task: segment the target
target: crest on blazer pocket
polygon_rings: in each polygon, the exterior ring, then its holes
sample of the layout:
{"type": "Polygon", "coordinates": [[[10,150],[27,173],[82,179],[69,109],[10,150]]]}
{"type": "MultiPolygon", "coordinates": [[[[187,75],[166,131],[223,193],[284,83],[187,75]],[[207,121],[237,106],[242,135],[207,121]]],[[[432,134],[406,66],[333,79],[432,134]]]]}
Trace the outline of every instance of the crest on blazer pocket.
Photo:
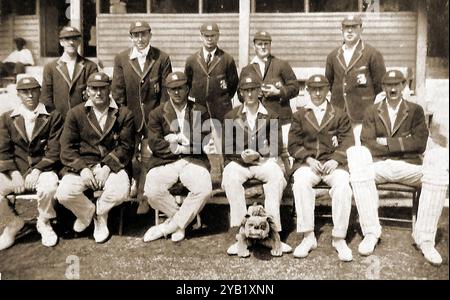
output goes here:
{"type": "Polygon", "coordinates": [[[225,79],[221,79],[223,80],[220,80],[220,87],[225,90],[226,88],[227,90],[227,83],[225,79]]]}
{"type": "Polygon", "coordinates": [[[160,91],[160,87],[159,82],[156,82],[154,85],[154,89],[155,93],[159,93],[160,91]]]}

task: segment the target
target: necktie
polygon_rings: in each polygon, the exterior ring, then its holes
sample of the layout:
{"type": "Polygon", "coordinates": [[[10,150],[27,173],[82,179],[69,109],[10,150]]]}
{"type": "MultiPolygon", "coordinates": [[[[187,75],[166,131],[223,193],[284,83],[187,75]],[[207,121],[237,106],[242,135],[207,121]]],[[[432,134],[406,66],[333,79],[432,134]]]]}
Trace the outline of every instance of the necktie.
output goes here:
{"type": "Polygon", "coordinates": [[[210,61],[211,63],[211,58],[212,56],[210,52],[208,52],[206,59],[206,63],[209,68],[210,61]]]}

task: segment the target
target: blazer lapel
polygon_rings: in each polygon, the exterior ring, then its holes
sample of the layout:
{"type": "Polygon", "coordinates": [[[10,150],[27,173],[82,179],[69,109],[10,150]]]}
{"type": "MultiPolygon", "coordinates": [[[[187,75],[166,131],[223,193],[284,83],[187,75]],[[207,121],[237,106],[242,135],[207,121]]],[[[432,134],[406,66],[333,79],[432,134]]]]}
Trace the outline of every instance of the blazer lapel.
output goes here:
{"type": "Polygon", "coordinates": [[[65,63],[60,60],[58,60],[56,68],[57,70],[61,75],[66,82],[69,87],[71,87],[71,81],[69,76],[67,67],[66,63],[65,63]]]}
{"type": "Polygon", "coordinates": [[[327,103],[327,108],[325,112],[325,114],[321,123],[319,130],[320,131],[327,127],[328,125],[333,119],[335,115],[335,111],[333,106],[329,103],[327,103]]]}
{"type": "Polygon", "coordinates": [[[25,129],[25,124],[24,119],[21,115],[14,117],[14,125],[16,129],[19,133],[20,135],[23,139],[25,141],[28,143],[29,142],[27,137],[25,129]]]}
{"type": "Polygon", "coordinates": [[[49,122],[50,118],[48,115],[40,114],[37,118],[35,122],[35,125],[33,130],[32,137],[30,143],[37,137],[46,125],[49,122]]]}
{"type": "Polygon", "coordinates": [[[166,102],[165,101],[163,112],[164,110],[163,116],[170,128],[170,131],[178,133],[179,131],[180,133],[180,129],[177,118],[176,113],[170,101],[170,100],[166,102]],[[177,126],[178,126],[178,128],[174,127],[177,126]]]}
{"type": "Polygon", "coordinates": [[[88,108],[85,108],[88,110],[87,115],[88,122],[96,134],[100,137],[102,137],[102,131],[96,117],[92,107],[88,108]]]}
{"type": "Polygon", "coordinates": [[[377,110],[378,110],[378,115],[382,122],[385,127],[386,131],[388,136],[391,136],[391,125],[388,112],[387,109],[387,105],[386,101],[388,101],[386,99],[379,103],[377,110]]]}
{"type": "Polygon", "coordinates": [[[260,70],[259,65],[260,64],[254,63],[251,64],[254,69],[256,73],[260,78],[262,81],[263,79],[263,77],[260,70]]]}
{"type": "MultiPolygon", "coordinates": [[[[136,74],[141,78],[142,74],[142,72],[138,62],[138,59],[136,58],[131,59],[131,57],[129,60],[129,63],[136,74]]],[[[129,56],[130,58],[133,51],[133,48],[130,49],[130,50],[129,56]]]]}
{"type": "Polygon", "coordinates": [[[264,76],[263,74],[262,78],[265,79],[267,75],[271,64],[272,56],[270,56],[267,58],[267,62],[265,63],[264,76]]]}
{"type": "Polygon", "coordinates": [[[147,55],[146,60],[144,67],[143,75],[142,75],[141,79],[145,78],[151,69],[155,62],[155,61],[153,58],[153,48],[150,47],[149,51],[147,55]]]}
{"type": "Polygon", "coordinates": [[[343,70],[347,70],[347,66],[346,65],[342,47],[340,47],[337,52],[337,53],[336,57],[343,70]]]}
{"type": "Polygon", "coordinates": [[[392,132],[392,136],[396,133],[402,124],[406,119],[408,116],[409,107],[405,101],[406,100],[402,100],[402,103],[399,109],[399,111],[396,120],[394,124],[394,128],[392,132]]]}
{"type": "Polygon", "coordinates": [[[213,70],[219,63],[222,58],[222,52],[218,47],[208,69],[208,74],[210,74],[213,70]]]}
{"type": "Polygon", "coordinates": [[[362,41],[360,40],[355,50],[351,59],[348,67],[346,70],[347,73],[356,63],[362,56],[363,55],[364,45],[362,41]]]}
{"type": "Polygon", "coordinates": [[[197,61],[200,67],[205,74],[209,75],[208,70],[208,66],[207,66],[205,61],[202,55],[202,48],[197,54],[197,61]]]}
{"type": "Polygon", "coordinates": [[[107,136],[112,129],[114,125],[117,118],[117,115],[118,109],[113,108],[115,109],[108,109],[108,114],[107,118],[103,132],[101,139],[102,140],[107,136]]]}
{"type": "MultiPolygon", "coordinates": [[[[242,104],[237,113],[237,117],[236,117],[235,121],[244,132],[244,133],[248,135],[249,130],[249,126],[247,124],[246,126],[247,120],[246,115],[242,112],[244,107],[242,104]]],[[[246,139],[244,139],[244,142],[248,140],[246,139]]]]}
{"type": "Polygon", "coordinates": [[[72,88],[72,87],[78,79],[82,73],[83,69],[84,69],[85,65],[84,59],[83,59],[80,57],[76,59],[78,60],[75,66],[74,75],[72,79],[70,87],[72,88]]]}
{"type": "Polygon", "coordinates": [[[320,128],[316,118],[312,110],[311,109],[307,109],[305,115],[305,117],[308,123],[310,123],[311,127],[312,125],[314,129],[319,132],[320,130],[320,128]]]}

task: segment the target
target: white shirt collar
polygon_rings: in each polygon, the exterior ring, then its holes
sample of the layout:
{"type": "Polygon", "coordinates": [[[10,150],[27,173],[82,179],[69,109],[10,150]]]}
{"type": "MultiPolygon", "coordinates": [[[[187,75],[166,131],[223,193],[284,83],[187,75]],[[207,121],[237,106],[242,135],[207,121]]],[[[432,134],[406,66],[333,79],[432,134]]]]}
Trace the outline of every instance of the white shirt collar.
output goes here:
{"type": "Polygon", "coordinates": [[[254,57],[251,62],[253,65],[253,63],[264,64],[267,62],[268,58],[268,57],[263,58],[265,59],[261,59],[257,56],[254,56],[254,57]]]}
{"type": "MultiPolygon", "coordinates": [[[[258,110],[257,113],[262,113],[260,114],[268,115],[268,111],[267,110],[261,102],[260,102],[258,106],[258,110]]],[[[248,109],[246,105],[245,104],[244,102],[243,107],[242,113],[247,113],[248,109]]]]}
{"type": "Polygon", "coordinates": [[[361,39],[360,39],[351,47],[350,47],[344,43],[342,46],[342,49],[345,51],[349,51],[353,52],[361,41],[361,39]]]}
{"type": "Polygon", "coordinates": [[[206,61],[206,58],[209,52],[210,54],[211,52],[211,59],[213,58],[217,49],[217,47],[213,50],[210,52],[205,49],[205,47],[202,47],[203,55],[203,56],[206,61]]]}
{"type": "Polygon", "coordinates": [[[393,107],[390,105],[388,100],[386,98],[386,103],[388,110],[391,110],[393,112],[398,113],[400,106],[403,101],[403,99],[401,99],[395,108],[391,108],[393,107]]]}
{"type": "MultiPolygon", "coordinates": [[[[10,116],[12,117],[16,116],[21,115],[24,117],[26,116],[24,115],[31,112],[22,104],[20,104],[14,109],[10,116]]],[[[33,112],[38,115],[41,114],[49,115],[49,114],[46,109],[44,104],[40,103],[39,103],[35,110],[33,112]]]]}
{"type": "MultiPolygon", "coordinates": [[[[110,99],[109,108],[118,109],[118,107],[116,103],[112,97],[110,97],[110,99]]],[[[94,104],[91,99],[88,99],[85,104],[84,106],[87,107],[95,107],[94,104]]]]}
{"type": "Polygon", "coordinates": [[[76,55],[74,58],[70,57],[67,53],[64,52],[60,58],[59,60],[62,62],[68,63],[76,61],[77,57],[76,55]]]}
{"type": "Polygon", "coordinates": [[[146,48],[145,48],[141,51],[140,51],[135,47],[132,48],[132,52],[130,56],[130,60],[140,57],[145,57],[147,56],[151,46],[150,47],[150,43],[149,43],[146,48]]]}
{"type": "Polygon", "coordinates": [[[329,100],[327,97],[326,99],[321,105],[317,106],[314,104],[313,104],[311,100],[309,100],[305,107],[308,109],[317,110],[325,111],[327,107],[329,100]]]}
{"type": "Polygon", "coordinates": [[[180,110],[176,107],[178,106],[175,106],[171,98],[170,101],[170,102],[172,106],[177,114],[184,113],[185,113],[187,105],[187,101],[184,107],[180,110]]]}

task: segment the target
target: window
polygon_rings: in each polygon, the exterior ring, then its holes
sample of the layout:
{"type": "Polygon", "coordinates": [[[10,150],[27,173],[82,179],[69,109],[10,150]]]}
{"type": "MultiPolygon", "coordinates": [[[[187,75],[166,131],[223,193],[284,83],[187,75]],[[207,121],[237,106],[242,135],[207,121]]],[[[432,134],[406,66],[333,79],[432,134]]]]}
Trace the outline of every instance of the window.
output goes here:
{"type": "Polygon", "coordinates": [[[255,0],[256,7],[255,8],[255,12],[270,13],[279,13],[300,12],[304,12],[304,0],[255,0]]]}
{"type": "Polygon", "coordinates": [[[410,11],[414,11],[416,10],[415,5],[415,1],[405,0],[380,0],[380,11],[383,12],[389,12],[410,11]]]}
{"type": "Polygon", "coordinates": [[[148,1],[144,0],[122,0],[121,2],[127,3],[126,4],[126,12],[129,13],[145,13],[147,12],[146,3],[148,1]]]}
{"type": "Polygon", "coordinates": [[[131,13],[129,14],[136,13],[147,13],[147,0],[100,0],[100,13],[131,13]]]}
{"type": "Polygon", "coordinates": [[[200,0],[203,1],[203,12],[206,13],[238,13],[239,11],[239,0],[221,0],[217,1],[211,0],[200,0]]]}
{"type": "Polygon", "coordinates": [[[342,0],[338,1],[334,0],[310,0],[310,12],[351,12],[358,11],[358,1],[356,0],[342,0]]]}
{"type": "Polygon", "coordinates": [[[198,0],[151,0],[151,12],[154,13],[198,13],[198,0]]]}
{"type": "Polygon", "coordinates": [[[36,13],[36,0],[23,0],[21,1],[0,1],[0,7],[1,15],[15,14],[16,15],[35,15],[36,13]]]}

